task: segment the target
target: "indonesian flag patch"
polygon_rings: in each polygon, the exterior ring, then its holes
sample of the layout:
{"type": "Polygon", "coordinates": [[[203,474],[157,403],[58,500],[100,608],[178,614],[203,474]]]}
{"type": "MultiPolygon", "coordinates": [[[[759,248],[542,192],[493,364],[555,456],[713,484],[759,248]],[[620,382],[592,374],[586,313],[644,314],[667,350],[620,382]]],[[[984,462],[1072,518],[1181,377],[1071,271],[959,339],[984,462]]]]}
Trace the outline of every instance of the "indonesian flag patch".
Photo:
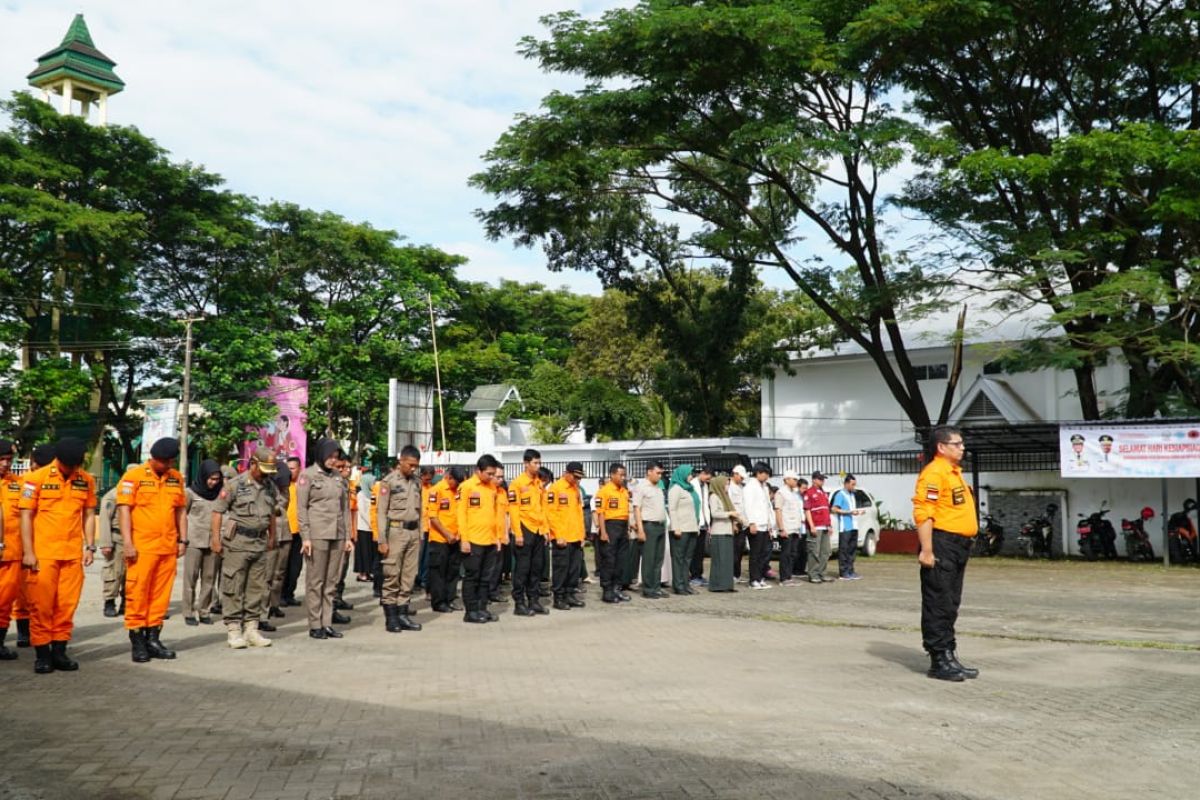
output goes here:
{"type": "Polygon", "coordinates": [[[927,484],[926,493],[926,499],[930,502],[936,502],[939,498],[939,486],[936,484],[927,484]]]}

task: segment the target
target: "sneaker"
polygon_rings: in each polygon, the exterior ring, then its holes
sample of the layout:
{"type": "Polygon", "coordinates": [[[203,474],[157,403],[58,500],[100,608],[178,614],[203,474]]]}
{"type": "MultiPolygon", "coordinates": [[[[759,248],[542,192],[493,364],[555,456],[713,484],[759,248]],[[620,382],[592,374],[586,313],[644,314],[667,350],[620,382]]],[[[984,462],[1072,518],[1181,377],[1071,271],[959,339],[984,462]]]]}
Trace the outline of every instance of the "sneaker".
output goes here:
{"type": "Polygon", "coordinates": [[[862,576],[854,572],[853,572],[843,578],[845,580],[861,580],[862,576]]]}
{"type": "Polygon", "coordinates": [[[748,583],[747,579],[742,577],[738,577],[735,581],[736,584],[746,584],[748,583]]]}
{"type": "Polygon", "coordinates": [[[821,584],[825,582],[821,577],[817,577],[815,578],[810,578],[808,579],[811,584],[821,584]]]}
{"type": "Polygon", "coordinates": [[[589,584],[595,583],[591,576],[582,579],[582,583],[589,584]]]}

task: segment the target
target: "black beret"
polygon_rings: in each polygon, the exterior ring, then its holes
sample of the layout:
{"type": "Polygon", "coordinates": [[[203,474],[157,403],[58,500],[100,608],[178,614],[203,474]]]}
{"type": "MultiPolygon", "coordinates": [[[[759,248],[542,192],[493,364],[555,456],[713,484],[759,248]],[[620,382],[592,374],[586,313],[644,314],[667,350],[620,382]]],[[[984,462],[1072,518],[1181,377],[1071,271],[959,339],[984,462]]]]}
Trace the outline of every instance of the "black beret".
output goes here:
{"type": "Polygon", "coordinates": [[[80,439],[73,437],[65,437],[56,444],[54,450],[54,455],[62,465],[69,467],[77,467],[82,464],[86,453],[86,444],[80,439]]]}
{"type": "Polygon", "coordinates": [[[180,443],[178,439],[167,437],[156,440],[152,446],[150,452],[151,457],[158,460],[165,461],[179,457],[180,450],[180,443]]]}

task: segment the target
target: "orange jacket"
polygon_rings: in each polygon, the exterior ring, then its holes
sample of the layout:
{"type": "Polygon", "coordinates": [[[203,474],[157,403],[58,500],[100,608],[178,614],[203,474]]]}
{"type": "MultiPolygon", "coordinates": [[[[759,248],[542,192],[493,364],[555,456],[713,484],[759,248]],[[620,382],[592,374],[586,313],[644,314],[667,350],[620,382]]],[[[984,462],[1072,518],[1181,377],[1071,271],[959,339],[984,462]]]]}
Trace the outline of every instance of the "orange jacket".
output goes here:
{"type": "Polygon", "coordinates": [[[939,454],[922,470],[917,480],[913,502],[913,519],[918,526],[928,520],[932,520],[934,528],[970,537],[975,536],[978,531],[978,517],[971,488],[964,480],[961,468],[939,454]]]}
{"type": "Polygon", "coordinates": [[[186,505],[183,478],[177,470],[170,469],[160,476],[153,469],[150,462],[128,468],[118,485],[116,503],[118,507],[127,506],[131,508],[131,531],[134,547],[140,552],[159,555],[175,555],[181,537],[178,525],[179,510],[186,505]]]}
{"type": "Polygon", "coordinates": [[[501,525],[500,508],[498,500],[499,491],[494,485],[482,483],[476,475],[461,483],[457,492],[457,512],[459,533],[462,539],[472,544],[488,546],[497,544],[501,539],[501,525]]]}
{"type": "Polygon", "coordinates": [[[49,465],[24,476],[19,509],[34,511],[33,528],[34,551],[38,559],[51,560],[73,560],[82,558],[85,515],[93,513],[97,503],[94,478],[78,467],[70,479],[64,479],[61,467],[56,460],[49,465]]]}
{"type": "Polygon", "coordinates": [[[584,520],[580,488],[567,482],[565,478],[561,478],[548,487],[546,494],[547,516],[551,538],[556,541],[573,542],[582,542],[584,538],[584,520]]]}

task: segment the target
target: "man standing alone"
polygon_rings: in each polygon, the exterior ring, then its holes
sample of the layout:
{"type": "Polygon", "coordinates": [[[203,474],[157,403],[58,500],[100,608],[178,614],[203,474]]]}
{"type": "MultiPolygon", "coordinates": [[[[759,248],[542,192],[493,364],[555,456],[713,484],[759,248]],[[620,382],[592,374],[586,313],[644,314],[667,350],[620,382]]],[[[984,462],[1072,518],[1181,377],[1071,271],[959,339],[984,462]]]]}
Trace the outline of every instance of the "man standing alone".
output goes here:
{"type": "Polygon", "coordinates": [[[956,655],[955,625],[961,600],[963,580],[973,538],[978,533],[978,518],[972,491],[963,478],[960,464],[964,454],[964,442],[961,430],[948,426],[939,426],[930,433],[936,455],[918,476],[913,499],[914,517],[920,545],[919,555],[922,608],[921,620],[923,645],[932,660],[928,674],[931,678],[958,682],[978,676],[978,670],[962,666],[956,655]]]}

